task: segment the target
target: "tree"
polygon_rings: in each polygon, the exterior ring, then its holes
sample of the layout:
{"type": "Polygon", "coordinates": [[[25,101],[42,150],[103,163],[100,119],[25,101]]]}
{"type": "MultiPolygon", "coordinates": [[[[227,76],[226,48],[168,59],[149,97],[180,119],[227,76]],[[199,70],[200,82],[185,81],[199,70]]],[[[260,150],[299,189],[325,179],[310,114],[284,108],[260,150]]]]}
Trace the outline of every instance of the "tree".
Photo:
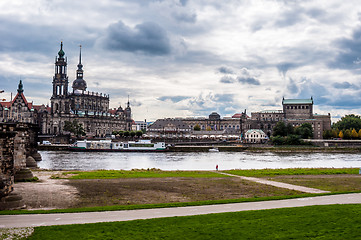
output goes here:
{"type": "Polygon", "coordinates": [[[141,137],[143,135],[143,131],[136,131],[136,135],[137,137],[141,137]]]}
{"type": "Polygon", "coordinates": [[[358,132],[361,128],[361,117],[357,115],[351,114],[350,115],[346,115],[343,117],[337,122],[332,125],[332,128],[338,128],[339,130],[354,129],[358,132]]]}
{"type": "Polygon", "coordinates": [[[339,138],[343,139],[344,135],[342,131],[340,131],[338,135],[339,138]]]}
{"type": "Polygon", "coordinates": [[[86,134],[85,131],[81,123],[80,123],[76,120],[71,121],[73,122],[69,121],[65,121],[64,124],[64,130],[69,132],[72,133],[78,137],[87,135],[86,134]]]}
{"type": "Polygon", "coordinates": [[[279,121],[276,125],[273,130],[273,136],[286,136],[287,134],[287,129],[285,123],[283,121],[279,121]]]}
{"type": "Polygon", "coordinates": [[[311,124],[309,123],[303,123],[303,124],[295,129],[295,133],[300,136],[300,137],[304,139],[313,138],[313,129],[311,124]]]}
{"type": "Polygon", "coordinates": [[[291,123],[289,123],[286,125],[286,129],[287,135],[294,134],[294,128],[291,123]]]}
{"type": "Polygon", "coordinates": [[[358,138],[361,138],[361,128],[358,133],[358,138]]]}
{"type": "Polygon", "coordinates": [[[136,132],[132,131],[130,133],[131,138],[132,136],[133,138],[136,134],[136,132]]]}
{"type": "Polygon", "coordinates": [[[300,145],[302,143],[299,135],[291,134],[287,136],[286,140],[286,144],[289,145],[300,145]]]}
{"type": "Polygon", "coordinates": [[[323,133],[323,139],[331,139],[333,136],[332,130],[325,130],[323,133]]]}
{"type": "Polygon", "coordinates": [[[212,131],[212,129],[209,125],[206,129],[206,131],[212,131]]]}
{"type": "Polygon", "coordinates": [[[349,129],[345,129],[347,130],[343,131],[343,139],[351,139],[351,130],[349,129]]]}
{"type": "Polygon", "coordinates": [[[124,131],[123,133],[124,137],[128,137],[130,134],[130,132],[128,131],[124,131]]]}
{"type": "Polygon", "coordinates": [[[271,139],[272,143],[275,145],[281,145],[285,144],[285,138],[281,136],[277,135],[278,136],[273,136],[271,139]]]}
{"type": "Polygon", "coordinates": [[[201,129],[199,125],[197,123],[194,127],[194,131],[200,131],[201,129]]]}
{"type": "Polygon", "coordinates": [[[353,139],[357,139],[358,138],[358,134],[356,130],[354,128],[351,133],[351,138],[353,139]]]}

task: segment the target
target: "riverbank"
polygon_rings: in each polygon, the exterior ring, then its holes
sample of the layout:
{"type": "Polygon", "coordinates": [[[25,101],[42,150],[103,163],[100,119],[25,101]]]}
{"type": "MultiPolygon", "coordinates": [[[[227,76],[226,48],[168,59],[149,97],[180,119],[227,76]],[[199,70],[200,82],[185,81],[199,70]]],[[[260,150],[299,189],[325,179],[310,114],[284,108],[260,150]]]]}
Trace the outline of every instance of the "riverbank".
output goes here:
{"type": "MultiPolygon", "coordinates": [[[[308,146],[303,145],[299,146],[276,146],[264,144],[253,145],[253,144],[215,145],[201,145],[203,146],[195,145],[183,145],[178,145],[172,146],[167,150],[170,152],[208,152],[213,150],[223,152],[275,152],[286,153],[290,152],[319,153],[361,153],[361,147],[355,146],[353,145],[349,147],[345,146],[341,147],[336,146],[332,147],[308,146]]],[[[37,150],[46,151],[69,151],[69,145],[63,144],[54,144],[52,145],[39,145],[37,150]]]]}

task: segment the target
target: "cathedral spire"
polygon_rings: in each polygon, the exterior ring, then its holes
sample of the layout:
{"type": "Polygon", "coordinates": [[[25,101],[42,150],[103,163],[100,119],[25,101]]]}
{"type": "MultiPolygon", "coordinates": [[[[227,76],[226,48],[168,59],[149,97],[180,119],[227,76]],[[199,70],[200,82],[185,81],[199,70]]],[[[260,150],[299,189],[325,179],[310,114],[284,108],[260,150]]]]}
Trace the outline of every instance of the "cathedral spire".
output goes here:
{"type": "Polygon", "coordinates": [[[80,49],[79,58],[78,70],[81,70],[83,66],[81,62],[81,50],[82,46],[80,45],[79,44],[80,49]]]}
{"type": "Polygon", "coordinates": [[[81,51],[82,47],[83,46],[79,45],[80,49],[79,56],[79,62],[77,66],[78,68],[76,72],[76,78],[73,82],[72,89],[73,87],[73,92],[75,92],[77,90],[85,91],[87,87],[86,81],[83,78],[83,72],[84,72],[82,68],[83,66],[81,62],[81,51]]]}
{"type": "Polygon", "coordinates": [[[59,57],[59,58],[63,58],[65,54],[65,52],[63,50],[63,43],[61,40],[61,48],[58,53],[59,57]]]}

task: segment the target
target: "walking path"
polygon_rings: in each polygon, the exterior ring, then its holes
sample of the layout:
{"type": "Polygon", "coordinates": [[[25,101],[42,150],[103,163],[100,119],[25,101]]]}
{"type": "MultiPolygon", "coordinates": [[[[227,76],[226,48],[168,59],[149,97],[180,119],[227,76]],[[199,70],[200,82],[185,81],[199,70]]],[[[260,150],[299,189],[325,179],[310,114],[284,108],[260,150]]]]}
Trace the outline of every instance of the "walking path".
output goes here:
{"type": "Polygon", "coordinates": [[[290,189],[307,193],[331,193],[328,191],[320,190],[318,189],[305,187],[296,185],[279,182],[263,179],[252,177],[248,177],[230,174],[222,172],[214,171],[220,174],[236,177],[246,180],[255,182],[263,184],[270,185],[277,187],[290,189]]]}
{"type": "Polygon", "coordinates": [[[315,205],[346,204],[361,204],[361,193],[354,193],[352,194],[345,194],[324,196],[301,198],[295,199],[240,203],[214,205],[196,206],[172,208],[145,209],[139,210],[118,211],[96,212],[73,213],[53,214],[40,214],[18,215],[0,215],[0,228],[13,228],[58,225],[94,223],[99,222],[130,221],[128,220],[146,219],[166,217],[186,216],[206,214],[216,213],[233,212],[252,210],[274,209],[278,208],[295,207],[299,207],[315,205]]]}

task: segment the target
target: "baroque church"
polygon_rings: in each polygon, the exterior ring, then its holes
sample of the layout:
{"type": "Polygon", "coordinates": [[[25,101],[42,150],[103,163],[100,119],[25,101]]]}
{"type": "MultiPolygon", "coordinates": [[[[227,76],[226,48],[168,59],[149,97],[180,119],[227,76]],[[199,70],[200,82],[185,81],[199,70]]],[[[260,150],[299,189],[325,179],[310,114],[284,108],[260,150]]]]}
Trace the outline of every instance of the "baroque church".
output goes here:
{"type": "Polygon", "coordinates": [[[21,79],[18,88],[18,92],[14,99],[9,102],[0,102],[0,121],[5,122],[25,122],[38,124],[40,128],[40,134],[60,136],[70,134],[64,130],[65,122],[69,121],[72,122],[75,120],[82,125],[86,133],[87,137],[104,137],[113,133],[113,131],[126,130],[131,130],[132,121],[129,99],[125,110],[120,105],[118,109],[109,109],[109,95],[101,93],[88,91],[86,82],[83,78],[83,68],[81,54],[81,46],[80,48],[78,68],[76,72],[76,78],[72,83],[72,90],[70,93],[68,88],[69,82],[67,72],[67,60],[63,47],[62,41],[61,46],[55,61],[55,72],[52,83],[53,87],[50,101],[52,106],[36,105],[28,103],[23,93],[23,85],[21,79]]]}

